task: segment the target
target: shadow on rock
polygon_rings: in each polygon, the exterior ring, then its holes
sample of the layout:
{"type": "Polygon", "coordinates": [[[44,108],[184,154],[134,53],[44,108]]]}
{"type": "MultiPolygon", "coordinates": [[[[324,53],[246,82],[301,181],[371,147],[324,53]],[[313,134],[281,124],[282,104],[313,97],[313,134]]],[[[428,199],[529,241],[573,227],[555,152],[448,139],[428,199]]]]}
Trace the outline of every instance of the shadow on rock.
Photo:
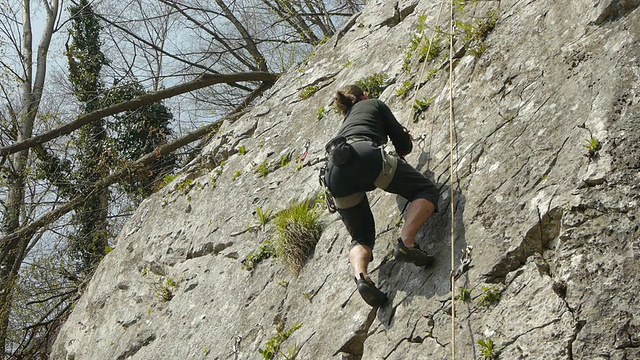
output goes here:
{"type": "MultiPolygon", "coordinates": [[[[435,301],[444,295],[450,294],[451,288],[450,279],[452,271],[451,264],[451,237],[452,223],[451,192],[450,185],[436,184],[440,189],[439,211],[432,216],[422,227],[416,238],[416,242],[421,249],[436,257],[436,263],[429,268],[418,267],[410,263],[398,262],[390,254],[378,269],[378,281],[390,299],[389,303],[378,311],[378,319],[386,326],[392,326],[396,308],[403,303],[410,303],[415,297],[431,298],[435,301]]],[[[455,204],[453,225],[455,240],[455,265],[459,264],[463,249],[467,248],[463,218],[466,199],[460,191],[454,191],[454,198],[455,204]]],[[[405,211],[407,201],[399,195],[396,199],[399,211],[405,211]]]]}

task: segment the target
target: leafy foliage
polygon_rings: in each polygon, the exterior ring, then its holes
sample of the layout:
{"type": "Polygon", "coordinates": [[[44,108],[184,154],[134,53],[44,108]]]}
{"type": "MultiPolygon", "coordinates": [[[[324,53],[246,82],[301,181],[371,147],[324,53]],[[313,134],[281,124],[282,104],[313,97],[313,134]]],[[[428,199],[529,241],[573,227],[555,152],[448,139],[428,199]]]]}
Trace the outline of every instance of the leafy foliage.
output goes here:
{"type": "Polygon", "coordinates": [[[599,156],[598,152],[602,149],[602,143],[596,138],[592,136],[591,137],[590,139],[585,139],[585,140],[588,144],[583,146],[588,150],[586,151],[588,151],[586,156],[590,159],[593,159],[599,156]]]}
{"type": "Polygon", "coordinates": [[[268,208],[264,210],[260,207],[257,207],[256,211],[256,215],[262,228],[264,229],[264,228],[271,217],[271,210],[268,208]]]}
{"type": "MultiPolygon", "coordinates": [[[[104,119],[87,125],[80,129],[75,140],[77,159],[77,164],[71,173],[64,175],[67,179],[65,191],[86,194],[87,199],[76,211],[73,219],[77,229],[71,240],[71,253],[77,260],[77,265],[80,271],[91,271],[106,253],[106,249],[110,236],[106,222],[107,212],[108,190],[97,192],[90,191],[94,184],[109,173],[108,162],[108,155],[106,151],[107,138],[105,129],[106,123],[104,119]]],[[[100,99],[105,88],[100,78],[101,68],[108,63],[101,49],[100,35],[101,27],[91,5],[87,0],[81,0],[78,4],[69,8],[72,21],[70,33],[71,41],[66,53],[69,67],[69,79],[72,85],[74,94],[82,104],[85,112],[93,112],[101,107],[100,99]]],[[[64,177],[58,173],[51,177],[64,177]]]]}
{"type": "Polygon", "coordinates": [[[315,94],[320,88],[317,86],[307,86],[300,95],[301,99],[305,100],[309,98],[315,94]]]}
{"type": "Polygon", "coordinates": [[[265,159],[256,169],[254,172],[262,177],[265,177],[272,171],[270,167],[272,165],[265,159]]]}
{"type": "Polygon", "coordinates": [[[412,80],[408,80],[404,82],[401,87],[396,90],[396,95],[402,97],[409,91],[410,91],[413,85],[413,81],[412,80]]]}
{"type": "MultiPolygon", "coordinates": [[[[169,109],[160,102],[157,102],[134,110],[124,112],[114,116],[110,122],[109,126],[113,134],[111,143],[112,149],[120,161],[133,161],[167,143],[167,137],[171,135],[172,131],[169,126],[173,116],[169,109]]],[[[172,154],[161,157],[156,161],[146,171],[132,173],[121,184],[126,192],[132,196],[138,202],[150,195],[156,190],[162,178],[173,171],[176,165],[176,156],[172,154]]],[[[103,102],[107,106],[127,101],[147,94],[139,82],[130,79],[109,90],[105,95],[103,102]]],[[[113,165],[125,165],[114,160],[113,165]]]]}
{"type": "Polygon", "coordinates": [[[388,78],[388,75],[384,73],[375,73],[375,74],[355,82],[355,85],[359,87],[367,94],[369,98],[379,98],[383,90],[386,88],[385,83],[388,78]]]}
{"type": "Polygon", "coordinates": [[[280,331],[275,335],[268,340],[266,345],[264,349],[259,349],[259,353],[263,355],[263,360],[270,360],[274,359],[277,354],[281,353],[280,346],[297,330],[303,325],[298,322],[292,326],[289,330],[284,331],[280,331]]]}
{"type": "Polygon", "coordinates": [[[492,305],[496,303],[500,300],[501,294],[499,290],[495,286],[493,287],[483,286],[483,294],[479,297],[478,301],[478,305],[487,307],[492,305]]]}
{"type": "Polygon", "coordinates": [[[459,290],[459,295],[457,295],[456,299],[465,302],[469,302],[471,298],[471,290],[468,289],[463,287],[460,287],[459,290]]]}
{"type": "Polygon", "coordinates": [[[437,98],[433,97],[428,99],[424,98],[420,99],[415,99],[414,103],[412,107],[413,113],[413,122],[417,122],[420,114],[428,109],[435,100],[437,98]]]}
{"type": "Polygon", "coordinates": [[[249,254],[242,262],[244,269],[251,271],[261,262],[273,256],[275,256],[276,252],[274,247],[270,241],[265,241],[258,249],[258,250],[254,252],[249,254]]]}
{"type": "Polygon", "coordinates": [[[471,54],[477,57],[481,55],[486,49],[486,44],[484,41],[488,34],[494,29],[496,24],[500,17],[500,14],[498,10],[491,10],[486,13],[484,17],[476,18],[474,23],[470,23],[456,20],[456,27],[460,30],[459,34],[467,49],[471,54]]]}
{"type": "Polygon", "coordinates": [[[499,359],[499,352],[497,348],[494,344],[491,338],[481,339],[476,342],[480,345],[481,359],[484,360],[495,360],[499,359]]]}
{"type": "Polygon", "coordinates": [[[424,14],[418,16],[418,21],[416,24],[417,31],[412,36],[404,58],[402,68],[407,72],[411,70],[411,62],[416,54],[419,62],[427,61],[430,62],[439,56],[442,50],[443,35],[441,31],[437,31],[431,40],[427,35],[426,30],[428,29],[427,24],[427,16],[424,14]]]}

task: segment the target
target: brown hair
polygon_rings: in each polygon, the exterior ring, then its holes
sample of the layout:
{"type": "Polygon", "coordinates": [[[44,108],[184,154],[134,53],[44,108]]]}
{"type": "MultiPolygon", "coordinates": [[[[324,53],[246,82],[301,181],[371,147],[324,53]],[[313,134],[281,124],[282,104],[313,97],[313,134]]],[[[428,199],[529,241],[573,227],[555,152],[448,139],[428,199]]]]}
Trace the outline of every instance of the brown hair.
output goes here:
{"type": "Polygon", "coordinates": [[[344,115],[350,110],[353,105],[364,98],[364,94],[363,90],[359,87],[355,85],[346,85],[337,91],[334,97],[334,104],[339,111],[344,115]]]}

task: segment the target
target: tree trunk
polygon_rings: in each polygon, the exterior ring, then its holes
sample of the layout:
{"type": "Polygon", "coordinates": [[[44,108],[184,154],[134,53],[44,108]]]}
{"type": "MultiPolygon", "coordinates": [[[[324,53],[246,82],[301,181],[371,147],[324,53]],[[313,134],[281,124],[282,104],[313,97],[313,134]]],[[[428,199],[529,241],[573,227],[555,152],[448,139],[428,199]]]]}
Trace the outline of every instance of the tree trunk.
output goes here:
{"type": "MultiPolygon", "coordinates": [[[[25,72],[22,84],[22,106],[18,116],[20,122],[16,142],[22,142],[32,137],[32,133],[41,98],[46,72],[46,59],[53,30],[58,11],[58,0],[53,0],[49,3],[44,2],[47,14],[45,28],[37,52],[37,65],[35,79],[33,75],[33,44],[31,23],[30,0],[23,0],[23,35],[22,54],[23,68],[25,72]]],[[[25,256],[30,237],[19,237],[0,243],[0,350],[4,355],[6,345],[9,316],[11,311],[13,287],[17,279],[19,269],[25,256]]],[[[7,211],[2,226],[3,232],[9,234],[20,228],[25,211],[25,195],[27,162],[30,150],[24,149],[14,154],[10,157],[8,185],[7,211]]]]}

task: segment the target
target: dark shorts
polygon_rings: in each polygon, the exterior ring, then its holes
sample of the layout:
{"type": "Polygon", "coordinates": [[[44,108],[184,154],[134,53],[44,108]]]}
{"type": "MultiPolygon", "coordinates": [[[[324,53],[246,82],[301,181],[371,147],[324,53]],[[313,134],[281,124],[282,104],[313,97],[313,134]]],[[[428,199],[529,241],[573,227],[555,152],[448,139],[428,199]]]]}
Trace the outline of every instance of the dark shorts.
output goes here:
{"type": "MultiPolygon", "coordinates": [[[[337,198],[359,196],[360,201],[353,206],[346,208],[338,208],[341,218],[352,238],[352,247],[359,244],[373,248],[375,243],[375,221],[368,202],[365,192],[375,189],[374,183],[382,168],[382,154],[380,148],[369,142],[364,141],[353,143],[357,155],[353,161],[341,167],[335,167],[330,163],[325,177],[327,185],[333,196],[337,198]]],[[[437,208],[439,197],[439,191],[435,184],[412,166],[402,159],[398,159],[396,171],[390,183],[384,190],[388,192],[400,195],[409,201],[421,198],[430,201],[437,208]]]]}

